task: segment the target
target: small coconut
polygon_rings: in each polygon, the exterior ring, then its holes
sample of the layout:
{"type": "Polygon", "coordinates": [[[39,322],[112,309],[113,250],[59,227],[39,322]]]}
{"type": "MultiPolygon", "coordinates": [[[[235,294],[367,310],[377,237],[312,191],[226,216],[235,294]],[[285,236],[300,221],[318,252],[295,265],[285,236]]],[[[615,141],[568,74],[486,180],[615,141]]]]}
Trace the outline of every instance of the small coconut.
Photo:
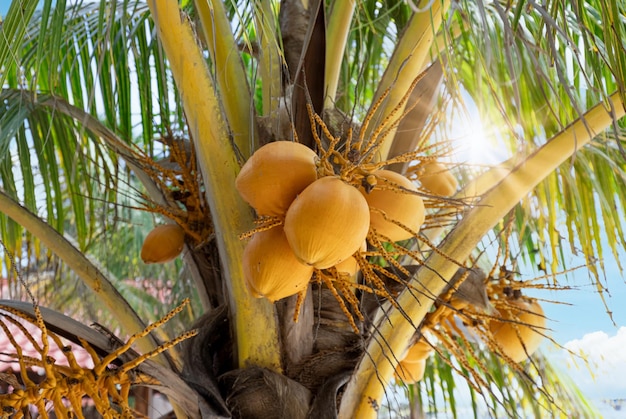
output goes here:
{"type": "Polygon", "coordinates": [[[357,260],[352,256],[351,256],[334,266],[339,273],[347,275],[351,277],[355,276],[359,268],[357,260]]]}
{"type": "Polygon", "coordinates": [[[432,346],[426,341],[423,338],[409,348],[406,355],[403,360],[405,362],[416,362],[424,360],[433,352],[432,346]]]}
{"type": "Polygon", "coordinates": [[[182,252],[184,245],[184,231],[178,224],[164,224],[156,227],[145,237],[141,252],[141,258],[146,264],[159,263],[165,263],[174,259],[182,252]]]}
{"type": "MultiPolygon", "coordinates": [[[[335,267],[339,273],[343,273],[348,275],[351,277],[355,277],[359,269],[359,266],[357,261],[354,255],[349,257],[335,266],[335,267]]],[[[358,251],[365,252],[367,249],[367,244],[365,240],[358,251]]]]}
{"type": "Polygon", "coordinates": [[[396,379],[406,384],[414,384],[420,381],[423,377],[425,372],[426,364],[426,359],[422,359],[424,360],[413,362],[409,362],[401,361],[396,367],[395,371],[395,375],[396,379]]]}
{"type": "Polygon", "coordinates": [[[535,301],[529,302],[522,300],[512,300],[508,303],[513,306],[510,310],[509,316],[504,317],[511,321],[490,320],[489,327],[494,340],[505,354],[515,362],[521,362],[527,359],[539,346],[544,336],[537,331],[545,328],[546,321],[543,310],[539,303],[535,301]]]}
{"type": "Polygon", "coordinates": [[[356,252],[365,240],[369,228],[370,216],[366,200],[357,189],[334,176],[319,178],[298,195],[288,210],[285,218],[284,227],[287,239],[297,258],[304,263],[319,269],[325,269],[344,261],[356,252]]]}
{"type": "Polygon", "coordinates": [[[316,160],[317,156],[313,150],[299,143],[288,141],[276,141],[263,146],[254,153],[243,166],[235,181],[235,185],[242,198],[252,206],[260,215],[275,216],[283,216],[296,196],[317,178],[316,160]]]}
{"type": "Polygon", "coordinates": [[[243,254],[243,268],[244,276],[251,292],[256,298],[265,297],[272,302],[295,294],[306,288],[313,272],[313,267],[301,263],[295,256],[288,243],[282,227],[278,226],[266,231],[257,232],[246,245],[243,254]]]}
{"type": "Polygon", "coordinates": [[[397,221],[415,232],[419,230],[425,219],[425,210],[422,198],[416,195],[389,188],[397,185],[409,191],[417,191],[416,186],[404,176],[395,172],[387,170],[378,170],[373,173],[379,180],[370,192],[362,191],[371,210],[371,225],[377,232],[395,242],[408,239],[414,236],[410,232],[390,221],[386,220],[380,212],[384,212],[389,219],[397,221]]]}
{"type": "Polygon", "coordinates": [[[432,161],[427,163],[422,166],[419,181],[424,188],[436,195],[448,197],[453,195],[456,191],[458,186],[458,181],[446,167],[440,163],[432,161]]]}

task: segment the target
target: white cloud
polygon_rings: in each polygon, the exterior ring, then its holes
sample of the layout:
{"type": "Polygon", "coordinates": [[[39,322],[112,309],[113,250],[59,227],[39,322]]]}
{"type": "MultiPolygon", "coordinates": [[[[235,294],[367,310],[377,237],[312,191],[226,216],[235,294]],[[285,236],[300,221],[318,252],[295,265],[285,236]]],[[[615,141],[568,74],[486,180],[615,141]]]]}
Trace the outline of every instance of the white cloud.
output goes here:
{"type": "Polygon", "coordinates": [[[567,371],[582,391],[589,397],[593,399],[626,398],[626,348],[626,327],[622,327],[612,336],[603,331],[586,334],[580,339],[576,339],[566,343],[564,347],[578,356],[574,356],[564,351],[567,367],[567,371]]]}

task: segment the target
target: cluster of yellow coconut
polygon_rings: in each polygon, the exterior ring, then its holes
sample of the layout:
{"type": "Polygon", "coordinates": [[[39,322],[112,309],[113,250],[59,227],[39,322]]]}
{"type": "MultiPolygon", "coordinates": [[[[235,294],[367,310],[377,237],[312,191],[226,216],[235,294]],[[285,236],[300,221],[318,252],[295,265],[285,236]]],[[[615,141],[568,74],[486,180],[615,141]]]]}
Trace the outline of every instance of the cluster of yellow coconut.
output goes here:
{"type": "Polygon", "coordinates": [[[373,230],[385,241],[401,241],[413,237],[424,222],[425,211],[422,199],[417,193],[417,187],[406,177],[388,170],[376,170],[349,181],[334,175],[320,175],[317,153],[304,145],[289,141],[276,141],[259,148],[243,166],[236,180],[236,187],[243,199],[252,206],[260,217],[275,217],[282,220],[282,225],[255,233],[246,246],[243,258],[244,273],[250,289],[255,296],[263,296],[274,301],[302,291],[307,286],[314,269],[327,269],[333,267],[350,271],[356,268],[356,262],[352,256],[363,247],[369,231],[373,230]]]}
{"type": "MultiPolygon", "coordinates": [[[[542,331],[546,326],[546,319],[541,305],[535,300],[521,299],[507,299],[506,304],[498,310],[501,319],[491,319],[486,325],[490,335],[489,340],[494,344],[496,349],[506,357],[516,363],[523,362],[538,349],[543,339],[542,331]]],[[[432,345],[422,338],[412,345],[396,367],[395,372],[396,379],[406,384],[415,384],[424,377],[427,357],[434,351],[432,345]]]]}

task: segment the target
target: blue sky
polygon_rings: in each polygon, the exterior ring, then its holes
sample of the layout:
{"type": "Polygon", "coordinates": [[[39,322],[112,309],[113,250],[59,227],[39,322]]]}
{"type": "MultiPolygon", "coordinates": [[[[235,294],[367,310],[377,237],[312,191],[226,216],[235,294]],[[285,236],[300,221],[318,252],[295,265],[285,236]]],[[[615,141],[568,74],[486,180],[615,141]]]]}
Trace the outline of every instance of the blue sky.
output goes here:
{"type": "MultiPolygon", "coordinates": [[[[626,286],[615,260],[605,260],[608,293],[604,296],[608,309],[612,312],[613,322],[609,316],[594,286],[589,285],[590,280],[585,269],[576,272],[569,284],[579,286],[579,290],[553,292],[549,298],[566,302],[572,305],[544,304],[545,313],[550,319],[549,326],[552,330],[551,334],[557,342],[573,352],[585,356],[589,364],[548,342],[544,342],[542,349],[558,367],[570,375],[587,396],[599,403],[603,399],[626,398],[626,359],[626,286]]],[[[609,410],[606,416],[610,413],[617,413],[609,410]]]]}

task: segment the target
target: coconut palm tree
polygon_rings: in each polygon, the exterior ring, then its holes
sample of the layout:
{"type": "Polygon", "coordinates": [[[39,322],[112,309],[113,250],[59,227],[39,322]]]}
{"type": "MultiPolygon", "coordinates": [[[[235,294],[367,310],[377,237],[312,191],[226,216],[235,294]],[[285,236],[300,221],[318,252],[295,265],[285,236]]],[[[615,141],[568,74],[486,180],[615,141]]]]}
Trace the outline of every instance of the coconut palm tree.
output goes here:
{"type": "MultiPolygon", "coordinates": [[[[455,387],[467,382],[476,413],[480,399],[494,415],[593,414],[582,395],[551,369],[547,361],[523,344],[521,363],[496,340],[491,324],[509,325],[517,337],[526,329],[540,336],[547,332],[521,316],[535,311],[513,306],[535,302],[527,288],[561,288],[556,274],[566,268],[560,249],[569,243],[583,254],[600,290],[603,257],[615,257],[625,243],[621,216],[625,207],[623,130],[625,62],[625,5],[608,0],[566,3],[555,1],[342,1],[266,0],[222,2],[161,0],[85,3],[15,0],[2,22],[0,41],[0,177],[0,211],[5,270],[22,279],[7,286],[26,291],[26,302],[2,300],[2,309],[35,324],[61,347],[60,335],[88,349],[95,365],[87,375],[83,366],[62,367],[46,361],[47,344],[39,344],[40,359],[25,359],[16,343],[13,358],[46,369],[44,385],[7,377],[17,390],[3,398],[8,411],[19,414],[31,404],[45,412],[47,401],[63,413],[88,394],[104,416],[133,416],[126,395],[131,384],[147,383],[167,393],[179,417],[372,417],[394,405],[391,382],[406,382],[410,399],[433,404],[441,393],[456,416],[455,387]],[[377,190],[420,200],[427,211],[424,223],[412,226],[370,203],[363,217],[335,210],[336,193],[316,212],[307,212],[294,228],[318,235],[312,221],[321,218],[341,234],[350,222],[366,226],[358,247],[346,249],[349,235],[323,239],[353,256],[361,273],[344,275],[334,266],[313,265],[305,290],[272,303],[272,294],[251,283],[243,262],[246,246],[265,232],[291,228],[283,215],[255,211],[240,195],[235,182],[240,170],[259,148],[276,141],[295,141],[315,151],[316,177],[337,176],[369,200],[377,190]],[[513,158],[491,167],[455,163],[448,131],[470,97],[513,158]],[[139,247],[153,222],[173,224],[185,234],[181,259],[155,268],[139,262],[139,247]],[[111,332],[97,332],[66,316],[68,295],[27,281],[26,272],[39,272],[51,263],[59,267],[53,287],[80,282],[99,303],[97,314],[71,299],[75,317],[98,316],[111,332]],[[402,367],[408,349],[420,343],[431,352],[423,380],[414,386],[402,367]],[[119,278],[161,278],[175,291],[150,298],[119,278]],[[542,266],[550,281],[519,281],[513,256],[542,266]],[[446,197],[427,184],[426,170],[435,161],[453,189],[446,197]],[[395,240],[368,220],[377,217],[411,235],[395,240]],[[385,167],[414,182],[404,186],[377,171],[385,167]],[[499,243],[499,253],[487,260],[489,240],[499,243]],[[169,311],[185,297],[193,298],[190,306],[169,311]],[[610,255],[601,244],[606,236],[610,255]]],[[[275,246],[263,246],[262,260],[276,256],[275,246]]],[[[256,171],[255,188],[264,188],[265,175],[256,171]]],[[[290,168],[281,169],[283,178],[295,177],[290,168]]],[[[413,216],[417,205],[403,210],[413,216]]],[[[16,321],[4,315],[2,325],[16,321]]]]}

